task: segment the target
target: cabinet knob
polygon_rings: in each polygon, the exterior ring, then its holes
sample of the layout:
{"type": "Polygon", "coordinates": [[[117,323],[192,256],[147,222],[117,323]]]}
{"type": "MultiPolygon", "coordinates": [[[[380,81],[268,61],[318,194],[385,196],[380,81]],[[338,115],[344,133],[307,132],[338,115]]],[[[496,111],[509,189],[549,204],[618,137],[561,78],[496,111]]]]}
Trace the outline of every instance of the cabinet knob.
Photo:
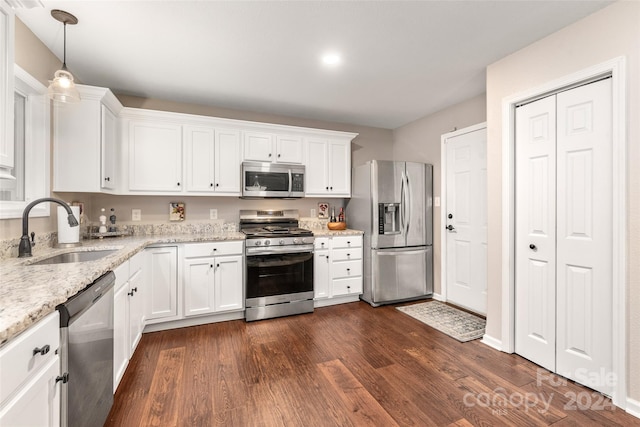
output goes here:
{"type": "Polygon", "coordinates": [[[132,292],[137,292],[138,291],[137,287],[136,287],[132,289],[132,292]]]}
{"type": "Polygon", "coordinates": [[[327,185],[326,190],[329,190],[329,187],[327,185]]]}
{"type": "Polygon", "coordinates": [[[348,284],[347,286],[347,290],[350,290],[350,286],[348,284]]]}
{"type": "Polygon", "coordinates": [[[219,187],[219,183],[216,183],[216,187],[219,187]]]}
{"type": "Polygon", "coordinates": [[[219,268],[220,266],[220,265],[218,262],[216,265],[216,268],[219,268]]]}
{"type": "Polygon", "coordinates": [[[215,185],[212,183],[210,183],[210,187],[213,187],[215,185]]]}
{"type": "Polygon", "coordinates": [[[330,190],[333,190],[333,187],[331,185],[330,190]]]}
{"type": "Polygon", "coordinates": [[[213,268],[213,264],[210,264],[210,268],[213,268]]]}
{"type": "Polygon", "coordinates": [[[280,158],[281,156],[281,154],[278,154],[277,157],[280,158]]]}
{"type": "Polygon", "coordinates": [[[350,272],[350,268],[347,268],[346,271],[349,272],[350,272]]]}
{"type": "Polygon", "coordinates": [[[105,177],[104,180],[106,181],[110,181],[110,177],[105,177]]]}
{"type": "Polygon", "coordinates": [[[268,155],[269,158],[273,156],[272,155],[270,152],[268,155]]]}
{"type": "Polygon", "coordinates": [[[65,373],[61,376],[57,376],[56,379],[56,383],[60,382],[61,380],[63,384],[64,384],[68,383],[69,379],[69,372],[65,373]]]}
{"type": "Polygon", "coordinates": [[[50,346],[47,344],[40,348],[36,348],[33,350],[33,354],[34,356],[38,354],[44,355],[48,353],[50,350],[50,346]]]}
{"type": "Polygon", "coordinates": [[[348,257],[350,257],[350,254],[348,253],[345,255],[348,257]]]}
{"type": "Polygon", "coordinates": [[[177,182],[177,186],[180,186],[181,185],[180,182],[177,182]]]}
{"type": "Polygon", "coordinates": [[[536,249],[537,251],[537,248],[535,244],[531,244],[530,243],[529,248],[535,251],[536,249]]]}

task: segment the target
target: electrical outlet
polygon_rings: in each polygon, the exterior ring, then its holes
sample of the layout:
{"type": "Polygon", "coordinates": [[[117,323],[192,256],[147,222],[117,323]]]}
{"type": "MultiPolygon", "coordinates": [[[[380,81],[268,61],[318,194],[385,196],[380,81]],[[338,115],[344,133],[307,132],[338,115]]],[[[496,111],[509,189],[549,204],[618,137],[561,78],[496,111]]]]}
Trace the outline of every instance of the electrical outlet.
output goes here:
{"type": "Polygon", "coordinates": [[[439,207],[440,205],[440,197],[436,197],[438,196],[434,197],[434,207],[439,207]]]}
{"type": "Polygon", "coordinates": [[[141,209],[132,209],[132,221],[141,221],[141,209]]]}
{"type": "Polygon", "coordinates": [[[316,209],[310,209],[310,215],[312,218],[316,217],[316,209]]]}
{"type": "Polygon", "coordinates": [[[212,220],[214,220],[218,219],[218,213],[217,209],[210,209],[210,219],[212,220]]]}

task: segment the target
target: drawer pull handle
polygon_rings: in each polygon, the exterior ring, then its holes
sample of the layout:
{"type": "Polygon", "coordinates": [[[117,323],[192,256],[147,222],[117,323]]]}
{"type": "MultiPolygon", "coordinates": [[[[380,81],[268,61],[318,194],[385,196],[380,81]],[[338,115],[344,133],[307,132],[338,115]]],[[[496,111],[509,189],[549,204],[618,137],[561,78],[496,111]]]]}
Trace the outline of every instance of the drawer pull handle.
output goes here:
{"type": "Polygon", "coordinates": [[[347,268],[346,271],[349,272],[350,270],[350,268],[347,268]]]}
{"type": "Polygon", "coordinates": [[[33,350],[33,354],[34,356],[38,354],[45,355],[50,351],[50,346],[47,344],[40,348],[36,348],[33,350]]]}
{"type": "Polygon", "coordinates": [[[56,383],[60,382],[61,380],[63,384],[64,384],[68,383],[69,379],[69,373],[65,373],[61,376],[57,376],[56,379],[56,383]]]}
{"type": "Polygon", "coordinates": [[[350,253],[345,254],[348,256],[346,257],[350,257],[350,253]]]}

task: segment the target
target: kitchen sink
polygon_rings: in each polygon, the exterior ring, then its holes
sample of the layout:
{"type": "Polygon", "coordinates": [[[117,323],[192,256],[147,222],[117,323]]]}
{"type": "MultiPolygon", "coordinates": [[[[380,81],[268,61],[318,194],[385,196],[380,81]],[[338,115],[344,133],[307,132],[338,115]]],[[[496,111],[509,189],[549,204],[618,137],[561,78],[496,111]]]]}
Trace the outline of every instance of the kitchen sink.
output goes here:
{"type": "Polygon", "coordinates": [[[103,258],[117,251],[117,249],[110,249],[108,250],[82,251],[77,251],[59,254],[54,256],[52,256],[30,264],[28,265],[64,264],[67,263],[73,263],[93,261],[103,258]]]}

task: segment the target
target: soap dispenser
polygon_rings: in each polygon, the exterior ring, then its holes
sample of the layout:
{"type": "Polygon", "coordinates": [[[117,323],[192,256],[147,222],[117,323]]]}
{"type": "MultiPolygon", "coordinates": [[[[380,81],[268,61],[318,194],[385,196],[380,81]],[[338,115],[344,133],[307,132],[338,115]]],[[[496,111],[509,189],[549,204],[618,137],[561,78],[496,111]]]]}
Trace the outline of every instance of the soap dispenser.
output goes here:
{"type": "Polygon", "coordinates": [[[100,225],[99,228],[99,233],[105,233],[107,232],[107,228],[106,224],[107,218],[105,214],[105,208],[101,208],[101,214],[99,218],[100,225]]]}

